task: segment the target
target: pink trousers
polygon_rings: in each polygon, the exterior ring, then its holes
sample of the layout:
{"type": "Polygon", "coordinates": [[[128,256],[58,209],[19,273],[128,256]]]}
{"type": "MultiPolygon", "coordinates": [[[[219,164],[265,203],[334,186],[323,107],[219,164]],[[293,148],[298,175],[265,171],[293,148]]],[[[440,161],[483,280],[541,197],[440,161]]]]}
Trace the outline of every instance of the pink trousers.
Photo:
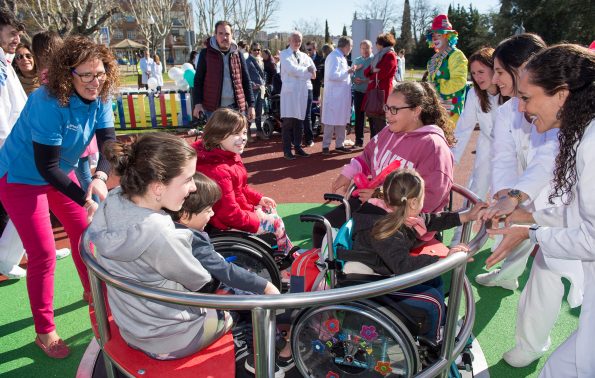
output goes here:
{"type": "MultiPolygon", "coordinates": [[[[56,249],[53,231],[50,219],[50,209],[61,222],[70,240],[72,255],[78,274],[83,286],[84,291],[90,291],[90,287],[86,268],[80,256],[79,247],[79,239],[87,224],[87,215],[85,209],[73,201],[50,185],[37,186],[33,185],[7,183],[6,175],[0,179],[0,199],[18,232],[28,256],[27,277],[27,287],[36,333],[47,334],[55,329],[53,305],[54,289],[55,253],[56,249]]],[[[74,183],[78,183],[73,171],[69,176],[74,183]]]]}

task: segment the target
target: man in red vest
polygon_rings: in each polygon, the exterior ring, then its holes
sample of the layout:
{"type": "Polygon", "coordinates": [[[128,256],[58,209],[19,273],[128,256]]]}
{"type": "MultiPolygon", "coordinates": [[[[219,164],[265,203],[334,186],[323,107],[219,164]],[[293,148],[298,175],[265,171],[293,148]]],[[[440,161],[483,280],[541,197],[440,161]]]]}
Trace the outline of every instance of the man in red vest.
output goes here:
{"type": "Polygon", "coordinates": [[[193,116],[199,118],[202,112],[208,117],[218,108],[226,107],[238,110],[247,116],[250,121],[255,118],[254,100],[251,88],[251,84],[245,60],[234,41],[230,23],[226,21],[218,21],[215,26],[215,35],[206,40],[206,48],[201,49],[194,81],[193,98],[194,105],[193,116]]]}

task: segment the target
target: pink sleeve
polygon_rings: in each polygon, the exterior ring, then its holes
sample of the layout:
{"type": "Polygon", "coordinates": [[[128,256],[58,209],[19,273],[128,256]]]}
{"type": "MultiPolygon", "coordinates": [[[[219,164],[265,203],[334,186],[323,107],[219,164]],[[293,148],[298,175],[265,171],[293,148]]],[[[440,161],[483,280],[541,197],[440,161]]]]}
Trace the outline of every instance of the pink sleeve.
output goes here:
{"type": "Polygon", "coordinates": [[[98,147],[95,135],[89,144],[85,149],[82,155],[80,156],[83,158],[96,153],[98,152],[98,147]]]}

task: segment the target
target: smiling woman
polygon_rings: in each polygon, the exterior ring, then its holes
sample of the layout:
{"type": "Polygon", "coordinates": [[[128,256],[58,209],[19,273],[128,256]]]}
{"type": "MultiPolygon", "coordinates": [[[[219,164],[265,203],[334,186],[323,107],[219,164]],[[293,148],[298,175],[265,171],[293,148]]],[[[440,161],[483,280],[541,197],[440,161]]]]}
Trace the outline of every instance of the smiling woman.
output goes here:
{"type": "Polygon", "coordinates": [[[87,272],[78,250],[80,236],[97,209],[98,205],[91,197],[93,193],[103,200],[107,193],[106,181],[110,168],[110,163],[101,156],[92,182],[86,192],[80,188],[73,172],[82,153],[95,134],[101,151],[104,142],[115,138],[110,96],[117,88],[117,68],[114,56],[105,46],[99,45],[83,37],[72,37],[67,39],[63,47],[53,55],[49,69],[48,83],[32,93],[13,129],[0,152],[0,198],[19,234],[28,255],[27,287],[37,335],[35,342],[50,358],[65,358],[69,353],[69,348],[58,335],[54,321],[53,307],[55,255],[55,246],[49,212],[53,212],[64,226],[70,240],[72,254],[83,288],[83,298],[88,300],[90,290],[87,272]]]}
{"type": "Polygon", "coordinates": [[[21,43],[17,47],[15,57],[13,61],[13,66],[21,84],[27,95],[28,95],[40,85],[36,67],[31,49],[29,45],[21,43]]]}

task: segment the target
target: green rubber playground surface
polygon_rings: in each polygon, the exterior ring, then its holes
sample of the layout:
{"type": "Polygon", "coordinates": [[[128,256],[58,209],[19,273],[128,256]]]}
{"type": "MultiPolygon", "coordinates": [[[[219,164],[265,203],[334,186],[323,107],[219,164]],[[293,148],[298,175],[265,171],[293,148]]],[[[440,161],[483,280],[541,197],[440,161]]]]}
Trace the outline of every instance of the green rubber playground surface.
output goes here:
{"type": "MultiPolygon", "coordinates": [[[[54,360],[47,358],[33,342],[35,335],[27,297],[25,280],[0,282],[0,377],[74,377],[83,354],[92,337],[86,303],[82,301],[82,289],[71,258],[57,261],[55,280],[55,296],[54,301],[57,329],[62,337],[71,348],[72,353],[66,360],[54,360]]],[[[498,288],[486,288],[473,285],[477,309],[474,332],[485,354],[491,377],[536,377],[549,354],[525,368],[517,369],[511,367],[501,360],[501,355],[513,346],[516,314],[516,308],[520,294],[519,290],[513,292],[498,288]]],[[[300,223],[299,215],[303,213],[321,214],[328,211],[328,207],[315,204],[279,204],[279,212],[285,220],[288,232],[295,244],[309,248],[311,223],[300,223]]],[[[570,309],[565,301],[562,305],[561,313],[552,335],[552,351],[575,330],[578,324],[579,311],[570,309]]],[[[483,262],[489,253],[490,241],[467,267],[467,273],[471,280],[478,274],[484,272],[483,262]]],[[[529,271],[527,270],[520,280],[521,288],[526,283],[529,271]]],[[[449,240],[452,233],[447,232],[444,240],[449,240]]]]}

